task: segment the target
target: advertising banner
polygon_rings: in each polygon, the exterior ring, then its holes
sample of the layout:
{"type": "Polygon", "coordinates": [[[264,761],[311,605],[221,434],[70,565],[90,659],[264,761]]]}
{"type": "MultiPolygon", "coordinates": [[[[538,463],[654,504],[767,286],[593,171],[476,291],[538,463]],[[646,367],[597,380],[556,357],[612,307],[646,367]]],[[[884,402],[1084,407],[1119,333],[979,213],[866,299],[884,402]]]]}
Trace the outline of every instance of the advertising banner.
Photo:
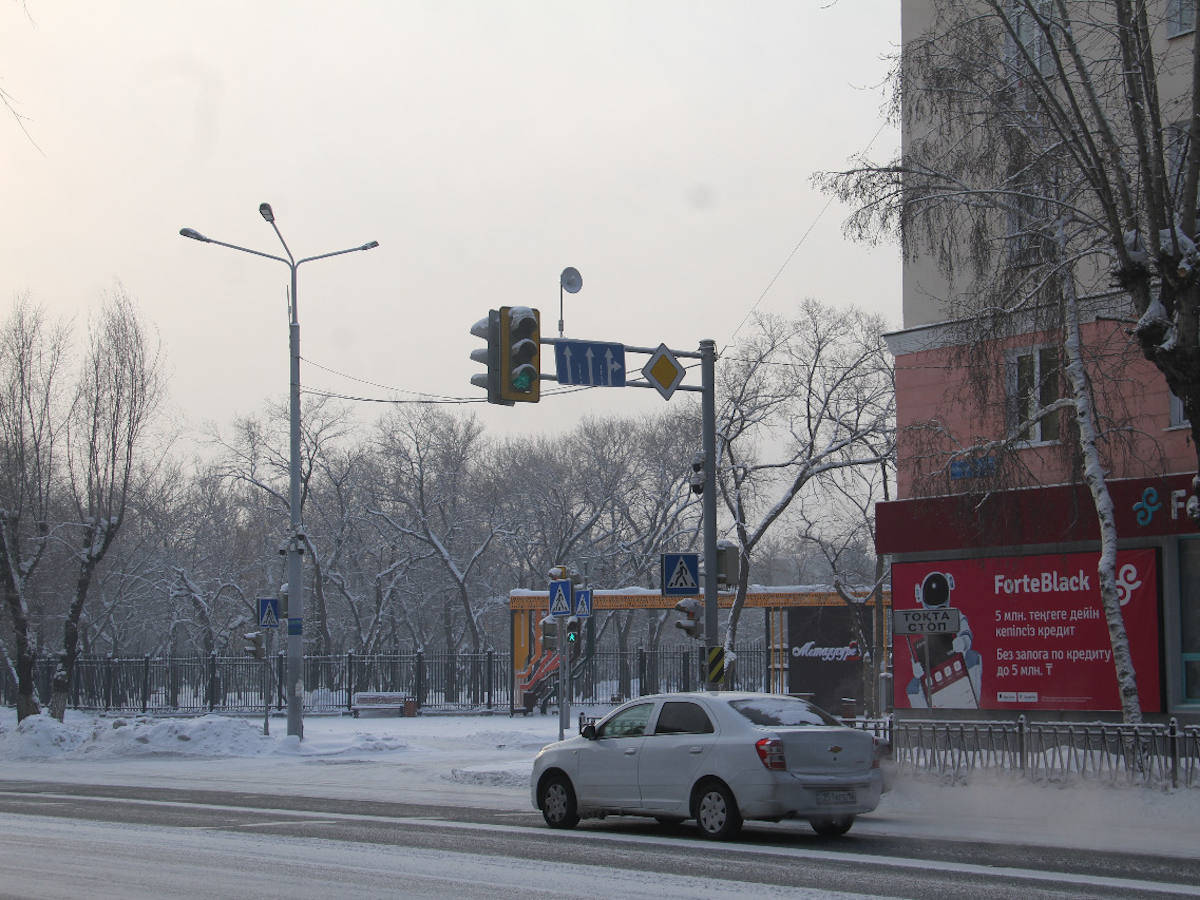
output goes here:
{"type": "Polygon", "coordinates": [[[788,692],[811,694],[817,705],[835,714],[840,714],[843,700],[861,698],[862,655],[857,638],[859,631],[854,620],[860,610],[842,607],[790,608],[786,611],[789,653],[788,692]]]}
{"type": "MultiPolygon", "coordinates": [[[[1111,646],[1096,576],[1097,552],[893,564],[892,575],[893,609],[957,609],[959,622],[956,632],[893,637],[895,708],[976,708],[986,710],[1120,710],[1120,705],[1111,646]]],[[[1118,551],[1116,568],[1122,610],[1144,712],[1161,712],[1156,549],[1118,551]]]]}

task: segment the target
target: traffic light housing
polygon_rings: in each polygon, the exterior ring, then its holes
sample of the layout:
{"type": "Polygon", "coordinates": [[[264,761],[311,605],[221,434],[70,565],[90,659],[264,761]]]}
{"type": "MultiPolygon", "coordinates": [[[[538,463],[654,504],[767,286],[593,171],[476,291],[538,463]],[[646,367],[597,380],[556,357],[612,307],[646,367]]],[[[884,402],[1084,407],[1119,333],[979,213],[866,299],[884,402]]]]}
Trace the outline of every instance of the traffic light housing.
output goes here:
{"type": "Polygon", "coordinates": [[[512,401],[507,401],[501,398],[500,383],[500,311],[490,309],[487,317],[476,322],[470,330],[472,335],[486,340],[487,346],[472,350],[470,357],[473,361],[483,363],[486,367],[486,372],[473,374],[470,380],[473,385],[487,389],[487,402],[502,405],[512,405],[512,401]]]}
{"type": "Polygon", "coordinates": [[[703,639],[702,630],[703,626],[700,620],[700,614],[703,608],[700,600],[692,597],[679,600],[675,605],[675,610],[683,614],[683,618],[674,623],[676,627],[681,628],[690,638],[703,639]]]}
{"type": "Polygon", "coordinates": [[[541,644],[544,652],[553,652],[557,651],[558,624],[555,617],[547,615],[541,619],[540,623],[541,631],[541,644]]]}
{"type": "Polygon", "coordinates": [[[580,636],[582,621],[576,615],[572,615],[566,618],[566,641],[568,646],[573,652],[577,652],[580,645],[580,636]]]}
{"type": "Polygon", "coordinates": [[[689,477],[689,482],[692,492],[698,494],[702,494],[705,486],[705,457],[703,453],[698,453],[693,457],[691,465],[692,469],[692,473],[689,477]]]}
{"type": "Polygon", "coordinates": [[[499,311],[499,352],[498,356],[499,382],[499,396],[501,402],[538,402],[540,397],[540,314],[538,310],[527,307],[501,307],[499,311]]]}
{"type": "Polygon", "coordinates": [[[265,648],[265,637],[263,631],[255,631],[244,634],[245,643],[244,650],[245,653],[257,659],[264,659],[266,655],[265,648]]]}
{"type": "Polygon", "coordinates": [[[739,548],[736,543],[728,541],[720,541],[717,545],[717,579],[719,588],[730,589],[736,582],[739,574],[740,554],[739,548]]]}

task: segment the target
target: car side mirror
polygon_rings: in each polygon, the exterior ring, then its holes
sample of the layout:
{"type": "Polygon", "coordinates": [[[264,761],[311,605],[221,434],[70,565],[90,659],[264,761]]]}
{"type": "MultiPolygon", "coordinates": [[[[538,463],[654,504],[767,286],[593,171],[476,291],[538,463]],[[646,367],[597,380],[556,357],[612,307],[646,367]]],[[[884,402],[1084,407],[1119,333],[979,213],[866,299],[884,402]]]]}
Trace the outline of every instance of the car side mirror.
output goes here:
{"type": "Polygon", "coordinates": [[[594,740],[597,738],[597,734],[595,725],[591,723],[584,724],[580,731],[582,737],[588,740],[594,740]]]}

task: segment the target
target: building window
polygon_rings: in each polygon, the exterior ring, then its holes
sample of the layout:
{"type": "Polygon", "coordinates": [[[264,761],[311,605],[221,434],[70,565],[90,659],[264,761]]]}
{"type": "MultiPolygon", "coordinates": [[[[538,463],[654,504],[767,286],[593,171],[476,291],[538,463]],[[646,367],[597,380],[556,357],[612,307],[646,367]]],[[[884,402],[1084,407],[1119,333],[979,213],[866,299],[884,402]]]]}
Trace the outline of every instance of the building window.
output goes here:
{"type": "MultiPolygon", "coordinates": [[[[1010,15],[1012,24],[1018,40],[1032,62],[1037,72],[1044,76],[1053,76],[1056,71],[1055,61],[1039,18],[1043,20],[1051,19],[1052,13],[1051,0],[1040,0],[1034,4],[1036,16],[1021,2],[1016,2],[1012,5],[1010,15]]],[[[1027,64],[1021,54],[1015,54],[1017,71],[1028,73],[1027,64]]]]}
{"type": "Polygon", "coordinates": [[[1192,32],[1195,26],[1195,9],[1192,0],[1168,0],[1167,7],[1167,31],[1168,37],[1174,37],[1192,32]]]}
{"type": "Polygon", "coordinates": [[[1179,427],[1188,426],[1190,423],[1185,413],[1182,400],[1171,391],[1169,394],[1169,427],[1179,427]]]}
{"type": "Polygon", "coordinates": [[[1013,429],[1025,424],[1018,432],[1019,439],[1031,443],[1053,442],[1060,439],[1061,418],[1058,410],[1036,418],[1037,411],[1062,398],[1061,371],[1058,348],[1051,346],[1025,349],[1011,354],[1008,369],[1008,394],[1010,402],[1010,425],[1013,429]]]}
{"type": "Polygon", "coordinates": [[[1045,194],[1046,188],[1033,185],[1020,186],[1008,214],[1007,248],[1009,265],[1017,268],[1037,265],[1049,259],[1044,229],[1048,227],[1049,212],[1045,194]]]}

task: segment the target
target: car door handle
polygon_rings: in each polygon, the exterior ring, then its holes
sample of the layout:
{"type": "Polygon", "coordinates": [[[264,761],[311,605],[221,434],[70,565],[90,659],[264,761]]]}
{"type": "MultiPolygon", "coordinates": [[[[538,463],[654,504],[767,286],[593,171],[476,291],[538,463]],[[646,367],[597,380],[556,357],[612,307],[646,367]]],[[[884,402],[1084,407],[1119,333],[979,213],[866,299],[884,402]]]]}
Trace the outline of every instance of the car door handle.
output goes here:
{"type": "Polygon", "coordinates": [[[703,753],[704,747],[694,746],[689,749],[689,754],[697,755],[703,753]]]}
{"type": "Polygon", "coordinates": [[[635,755],[637,751],[636,752],[636,748],[629,748],[624,750],[624,755],[635,755]]]}

